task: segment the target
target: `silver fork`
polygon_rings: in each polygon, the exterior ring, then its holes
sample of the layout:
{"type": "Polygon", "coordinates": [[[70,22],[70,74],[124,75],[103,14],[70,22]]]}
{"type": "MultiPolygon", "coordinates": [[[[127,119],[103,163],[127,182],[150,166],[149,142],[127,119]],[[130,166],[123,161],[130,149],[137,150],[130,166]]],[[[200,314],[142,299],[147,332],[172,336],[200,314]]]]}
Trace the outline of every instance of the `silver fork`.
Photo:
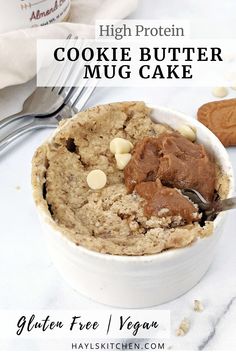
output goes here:
{"type": "Polygon", "coordinates": [[[5,118],[0,123],[0,129],[8,125],[17,120],[21,119],[28,122],[19,128],[18,128],[2,139],[0,139],[0,152],[17,139],[24,134],[33,130],[44,128],[53,128],[57,127],[59,120],[70,117],[83,108],[96,86],[97,82],[96,80],[88,79],[82,84],[86,85],[90,81],[88,86],[82,86],[77,87],[73,86],[68,88],[65,87],[67,79],[73,75],[74,83],[78,81],[81,77],[82,70],[79,68],[75,76],[74,71],[74,67],[69,67],[69,71],[64,79],[64,85],[60,87],[57,87],[57,82],[60,81],[61,75],[64,74],[64,69],[63,65],[59,73],[56,72],[56,85],[52,88],[37,88],[33,94],[29,97],[24,106],[26,106],[28,114],[24,115],[20,114],[5,118]],[[46,100],[46,106],[44,110],[41,104],[43,100],[43,96],[46,100]]]}
{"type": "Polygon", "coordinates": [[[205,221],[206,220],[213,220],[220,212],[233,209],[236,209],[236,197],[234,197],[222,200],[219,199],[211,202],[206,201],[204,197],[197,191],[193,189],[182,189],[181,192],[188,197],[196,204],[197,204],[199,208],[204,214],[205,221]]]}
{"type": "MultiPolygon", "coordinates": [[[[47,115],[54,112],[63,104],[64,100],[63,95],[66,87],[57,88],[59,87],[37,87],[28,98],[24,102],[22,110],[18,113],[11,116],[5,118],[0,121],[0,130],[10,124],[22,118],[25,118],[42,113],[42,112],[46,112],[46,116],[47,115]]],[[[72,36],[70,33],[65,40],[71,40],[72,36]]],[[[56,74],[54,70],[51,74],[51,78],[56,74]]],[[[56,75],[60,76],[63,69],[63,65],[61,71],[56,75]]],[[[73,39],[78,40],[78,36],[73,39]]]]}
{"type": "Polygon", "coordinates": [[[59,122],[63,119],[70,117],[83,108],[89,98],[96,87],[96,84],[85,87],[80,87],[76,88],[74,87],[69,91],[68,95],[70,95],[71,100],[66,103],[52,114],[46,115],[40,115],[36,116],[32,115],[28,115],[27,118],[28,123],[16,129],[11,133],[2,139],[0,141],[0,152],[4,150],[7,146],[26,133],[35,130],[43,128],[53,128],[57,127],[59,122]]]}

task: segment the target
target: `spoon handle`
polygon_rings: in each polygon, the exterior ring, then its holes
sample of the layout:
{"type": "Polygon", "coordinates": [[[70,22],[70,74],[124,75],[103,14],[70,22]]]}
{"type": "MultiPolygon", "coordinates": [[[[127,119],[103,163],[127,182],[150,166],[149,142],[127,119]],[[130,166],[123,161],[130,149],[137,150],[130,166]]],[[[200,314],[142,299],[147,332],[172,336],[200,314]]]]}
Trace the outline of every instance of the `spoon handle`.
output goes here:
{"type": "Polygon", "coordinates": [[[218,211],[224,211],[232,209],[235,209],[236,207],[236,197],[232,197],[232,198],[225,199],[218,202],[215,209],[218,211]]]}

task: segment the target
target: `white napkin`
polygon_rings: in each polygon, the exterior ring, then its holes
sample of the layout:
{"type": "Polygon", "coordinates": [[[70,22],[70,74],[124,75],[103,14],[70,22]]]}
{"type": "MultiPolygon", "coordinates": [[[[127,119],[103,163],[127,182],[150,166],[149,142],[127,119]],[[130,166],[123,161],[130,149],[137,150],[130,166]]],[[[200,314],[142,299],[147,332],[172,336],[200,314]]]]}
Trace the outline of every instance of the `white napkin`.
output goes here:
{"type": "Polygon", "coordinates": [[[36,73],[36,43],[38,38],[61,39],[66,38],[69,33],[75,34],[82,38],[92,38],[94,35],[94,29],[93,25],[95,20],[100,19],[121,19],[126,17],[136,8],[138,0],[72,0],[71,12],[68,22],[52,24],[52,25],[15,31],[0,35],[0,89],[14,85],[18,85],[28,81],[34,77],[36,73]]]}

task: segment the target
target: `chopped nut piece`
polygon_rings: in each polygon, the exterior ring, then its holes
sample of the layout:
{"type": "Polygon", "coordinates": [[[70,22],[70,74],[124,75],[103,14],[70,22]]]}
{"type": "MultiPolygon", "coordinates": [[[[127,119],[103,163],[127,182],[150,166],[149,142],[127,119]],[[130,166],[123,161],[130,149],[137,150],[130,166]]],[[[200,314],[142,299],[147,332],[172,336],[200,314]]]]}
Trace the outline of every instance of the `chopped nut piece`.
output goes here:
{"type": "Polygon", "coordinates": [[[111,153],[116,154],[120,154],[129,153],[133,147],[133,144],[128,140],[121,138],[114,138],[110,143],[110,149],[111,153]]]}
{"type": "Polygon", "coordinates": [[[92,170],[87,176],[87,183],[90,188],[95,190],[97,189],[101,189],[105,186],[107,182],[107,178],[105,173],[103,171],[96,169],[98,170],[92,170]]]}
{"type": "Polygon", "coordinates": [[[115,154],[115,158],[117,163],[117,166],[119,170],[123,170],[126,166],[130,160],[131,158],[131,154],[127,153],[123,153],[125,154],[115,154]]]}
{"type": "Polygon", "coordinates": [[[196,134],[193,129],[193,128],[189,127],[191,126],[186,125],[182,125],[178,130],[179,133],[183,136],[189,140],[193,142],[196,140],[196,134]]]}
{"type": "Polygon", "coordinates": [[[186,318],[184,318],[181,322],[178,329],[176,331],[176,335],[179,336],[183,336],[187,334],[190,328],[190,321],[186,318]]]}
{"type": "Polygon", "coordinates": [[[202,303],[198,300],[194,300],[194,311],[198,312],[202,312],[204,309],[204,307],[202,303]]]}
{"type": "Polygon", "coordinates": [[[226,96],[227,96],[228,92],[227,88],[223,87],[216,87],[212,89],[212,94],[216,97],[222,98],[226,96]]]}

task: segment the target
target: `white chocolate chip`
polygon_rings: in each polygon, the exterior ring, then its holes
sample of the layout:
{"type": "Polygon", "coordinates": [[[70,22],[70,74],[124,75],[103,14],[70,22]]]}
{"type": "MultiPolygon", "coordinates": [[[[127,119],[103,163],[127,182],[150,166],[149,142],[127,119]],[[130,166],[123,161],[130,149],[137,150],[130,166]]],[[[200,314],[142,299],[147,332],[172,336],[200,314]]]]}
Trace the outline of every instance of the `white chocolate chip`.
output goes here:
{"type": "Polygon", "coordinates": [[[193,142],[196,140],[196,134],[194,130],[190,126],[186,125],[183,125],[179,127],[178,132],[183,136],[189,140],[193,142]]]}
{"type": "Polygon", "coordinates": [[[87,176],[87,183],[90,188],[94,190],[103,188],[106,185],[107,181],[107,177],[105,173],[101,170],[97,169],[96,170],[92,170],[87,176]]]}
{"type": "Polygon", "coordinates": [[[212,94],[216,97],[222,98],[226,96],[227,96],[228,92],[228,89],[224,87],[216,87],[212,89],[212,94]]]}
{"type": "Polygon", "coordinates": [[[187,334],[190,328],[190,321],[186,318],[184,318],[181,322],[178,329],[176,331],[176,335],[179,336],[183,336],[187,334]]]}
{"type": "Polygon", "coordinates": [[[202,303],[198,300],[194,300],[194,311],[197,312],[202,312],[204,309],[204,307],[202,303]]]}
{"type": "Polygon", "coordinates": [[[131,154],[127,153],[119,154],[120,153],[116,154],[115,153],[115,158],[117,163],[117,167],[119,170],[123,170],[126,166],[130,160],[131,158],[131,154]]]}
{"type": "Polygon", "coordinates": [[[133,146],[133,145],[129,140],[121,138],[114,138],[110,143],[110,149],[111,153],[116,154],[121,154],[128,153],[132,150],[133,146]]]}

